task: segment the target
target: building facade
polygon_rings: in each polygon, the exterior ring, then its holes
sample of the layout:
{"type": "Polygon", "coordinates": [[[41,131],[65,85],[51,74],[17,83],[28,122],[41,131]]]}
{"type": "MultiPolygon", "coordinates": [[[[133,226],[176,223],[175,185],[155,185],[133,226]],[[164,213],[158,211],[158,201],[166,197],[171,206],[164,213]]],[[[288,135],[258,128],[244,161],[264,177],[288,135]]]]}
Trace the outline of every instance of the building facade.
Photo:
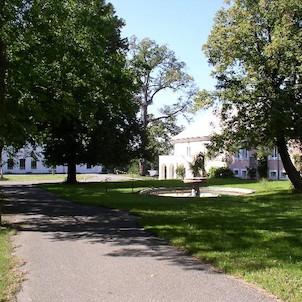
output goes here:
{"type": "MultiPolygon", "coordinates": [[[[45,165],[42,147],[38,147],[34,150],[28,146],[19,150],[14,156],[10,156],[9,152],[4,152],[2,155],[3,166],[2,167],[4,174],[45,174],[54,173],[63,174],[67,173],[67,166],[59,165],[50,167],[45,165]]],[[[102,173],[102,166],[92,166],[88,164],[85,164],[76,166],[77,173],[102,173]]]]}
{"type": "MultiPolygon", "coordinates": [[[[159,156],[159,179],[177,179],[176,171],[177,167],[181,165],[185,167],[185,178],[193,177],[188,164],[193,162],[195,156],[201,152],[205,154],[207,150],[207,146],[210,142],[211,135],[218,130],[217,119],[212,115],[208,115],[179,134],[172,138],[173,152],[171,155],[163,155],[159,156]]],[[[205,164],[205,168],[207,172],[212,167],[220,167],[226,165],[225,157],[223,155],[211,160],[206,160],[205,164]]]]}
{"type": "MultiPolygon", "coordinates": [[[[176,168],[182,164],[185,168],[185,177],[188,178],[193,177],[188,165],[194,160],[194,156],[201,152],[205,154],[207,151],[207,146],[210,142],[211,137],[215,132],[219,134],[219,124],[216,118],[211,115],[207,117],[203,118],[194,125],[185,130],[178,135],[172,138],[172,142],[174,147],[172,155],[163,155],[159,156],[159,179],[173,179],[177,178],[176,172],[176,168]]],[[[207,172],[212,167],[229,167],[235,177],[246,178],[250,178],[249,170],[253,168],[257,172],[257,167],[256,150],[239,149],[237,153],[231,154],[225,153],[214,159],[206,161],[205,167],[207,172]]],[[[276,147],[271,152],[267,159],[267,178],[278,180],[288,179],[278,152],[276,147]]]]}

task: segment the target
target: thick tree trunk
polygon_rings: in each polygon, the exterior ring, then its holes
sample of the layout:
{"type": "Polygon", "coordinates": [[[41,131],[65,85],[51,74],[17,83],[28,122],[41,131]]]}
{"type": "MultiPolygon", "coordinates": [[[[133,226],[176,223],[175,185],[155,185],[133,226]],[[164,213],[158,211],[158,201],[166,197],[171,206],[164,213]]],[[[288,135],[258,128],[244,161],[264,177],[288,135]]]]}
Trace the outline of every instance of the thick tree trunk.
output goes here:
{"type": "Polygon", "coordinates": [[[67,184],[75,184],[77,183],[76,174],[76,163],[72,160],[71,159],[68,163],[67,178],[65,182],[67,184]]]}
{"type": "Polygon", "coordinates": [[[288,152],[286,141],[284,137],[277,139],[277,147],[285,170],[292,184],[296,190],[301,191],[302,191],[302,180],[301,176],[293,164],[293,163],[288,152]]]}

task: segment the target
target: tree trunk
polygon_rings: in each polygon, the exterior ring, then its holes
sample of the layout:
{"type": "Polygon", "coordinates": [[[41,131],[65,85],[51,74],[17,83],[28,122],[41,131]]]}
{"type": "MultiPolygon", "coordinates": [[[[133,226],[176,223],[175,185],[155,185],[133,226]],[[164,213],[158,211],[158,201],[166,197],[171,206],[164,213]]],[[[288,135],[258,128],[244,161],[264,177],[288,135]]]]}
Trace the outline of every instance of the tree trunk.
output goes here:
{"type": "Polygon", "coordinates": [[[71,159],[68,163],[67,172],[67,178],[65,182],[67,184],[75,184],[77,183],[76,174],[76,163],[72,160],[71,159]]]}
{"type": "MultiPolygon", "coordinates": [[[[4,135],[2,128],[3,129],[4,120],[5,100],[5,83],[6,65],[5,50],[5,46],[4,42],[3,42],[0,37],[0,140],[3,141],[4,135]]],[[[1,31],[1,27],[0,29],[1,31]]]]}
{"type": "Polygon", "coordinates": [[[3,144],[0,138],[0,178],[2,181],[4,177],[3,174],[3,144]]]}
{"type": "Polygon", "coordinates": [[[140,176],[146,176],[148,172],[147,169],[147,160],[145,158],[141,157],[139,160],[139,168],[140,176]]]}
{"type": "Polygon", "coordinates": [[[277,139],[277,147],[285,170],[292,184],[296,190],[301,191],[302,191],[302,180],[301,176],[293,164],[289,154],[288,151],[287,145],[284,137],[277,139]]]}

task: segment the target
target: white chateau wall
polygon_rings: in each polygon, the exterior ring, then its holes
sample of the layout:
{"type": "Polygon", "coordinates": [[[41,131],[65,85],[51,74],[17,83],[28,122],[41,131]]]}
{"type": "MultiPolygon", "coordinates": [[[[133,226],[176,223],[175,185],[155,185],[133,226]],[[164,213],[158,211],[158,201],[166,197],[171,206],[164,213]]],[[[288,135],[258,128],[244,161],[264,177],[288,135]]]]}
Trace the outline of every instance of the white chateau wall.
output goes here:
{"type": "MultiPolygon", "coordinates": [[[[19,150],[15,157],[11,157],[7,152],[3,152],[2,159],[5,163],[3,167],[3,173],[6,174],[28,174],[26,173],[41,174],[56,173],[60,174],[63,173],[63,174],[67,173],[67,166],[60,165],[53,167],[49,167],[44,164],[44,158],[42,154],[42,147],[37,147],[34,152],[35,159],[32,154],[33,150],[30,146],[19,150]],[[14,162],[13,167],[9,167],[8,159],[12,158],[14,162]],[[25,162],[25,165],[21,166],[21,161],[25,162]],[[37,161],[35,166],[34,161],[37,161]]],[[[77,165],[76,169],[78,173],[102,173],[102,166],[92,166],[90,167],[85,164],[83,165],[77,165]]]]}
{"type": "MultiPolygon", "coordinates": [[[[189,178],[193,176],[190,170],[189,165],[193,160],[195,155],[196,155],[200,152],[206,153],[206,146],[209,141],[198,141],[190,141],[174,142],[174,155],[163,155],[159,156],[159,179],[177,179],[176,169],[179,165],[183,165],[186,169],[186,173],[185,178],[189,178]]],[[[225,162],[223,156],[222,156],[212,160],[206,160],[205,165],[206,172],[212,167],[220,167],[225,166],[225,162]]]]}

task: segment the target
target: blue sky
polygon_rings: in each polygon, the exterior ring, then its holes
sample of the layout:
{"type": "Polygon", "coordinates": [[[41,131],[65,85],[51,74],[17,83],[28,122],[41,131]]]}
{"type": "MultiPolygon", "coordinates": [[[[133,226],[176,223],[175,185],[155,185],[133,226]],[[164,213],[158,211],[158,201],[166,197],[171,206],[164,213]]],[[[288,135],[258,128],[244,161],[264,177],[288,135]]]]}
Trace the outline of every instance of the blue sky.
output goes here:
{"type": "Polygon", "coordinates": [[[208,66],[207,59],[202,52],[201,47],[205,43],[213,25],[213,19],[217,10],[223,6],[223,0],[191,0],[187,1],[181,0],[109,0],[115,8],[117,16],[125,20],[126,24],[122,32],[123,37],[137,36],[140,40],[147,37],[156,41],[159,45],[167,44],[169,48],[174,51],[176,56],[180,61],[184,61],[188,67],[187,71],[195,80],[200,89],[210,89],[214,87],[215,82],[210,75],[211,68],[208,66]]]}

